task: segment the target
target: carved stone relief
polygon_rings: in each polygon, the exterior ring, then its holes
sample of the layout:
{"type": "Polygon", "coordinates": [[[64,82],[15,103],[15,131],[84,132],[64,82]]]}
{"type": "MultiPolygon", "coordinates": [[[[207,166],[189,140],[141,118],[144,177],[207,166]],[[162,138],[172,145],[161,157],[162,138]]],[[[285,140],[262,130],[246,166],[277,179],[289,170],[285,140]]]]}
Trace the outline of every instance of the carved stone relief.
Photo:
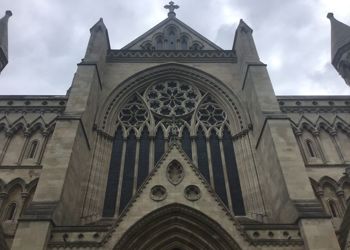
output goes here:
{"type": "Polygon", "coordinates": [[[167,192],[165,187],[161,185],[157,185],[153,187],[152,187],[150,195],[151,199],[155,201],[161,201],[165,199],[167,195],[167,192]]]}
{"type": "Polygon", "coordinates": [[[184,191],[184,194],[187,199],[191,201],[195,201],[200,199],[201,195],[201,191],[200,191],[199,187],[198,187],[194,185],[190,185],[186,187],[184,191]]]}
{"type": "Polygon", "coordinates": [[[172,161],[167,168],[167,177],[170,183],[174,184],[172,185],[177,185],[183,180],[184,176],[184,172],[183,168],[180,163],[176,161],[172,161]]]}

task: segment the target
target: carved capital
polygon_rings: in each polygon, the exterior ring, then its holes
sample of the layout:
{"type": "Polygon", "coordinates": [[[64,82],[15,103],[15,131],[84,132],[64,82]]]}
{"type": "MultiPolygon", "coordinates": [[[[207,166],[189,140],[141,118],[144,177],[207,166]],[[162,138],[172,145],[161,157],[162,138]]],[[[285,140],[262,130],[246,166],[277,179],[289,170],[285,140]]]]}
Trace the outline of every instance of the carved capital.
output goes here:
{"type": "Polygon", "coordinates": [[[337,135],[337,131],[335,129],[331,129],[330,131],[329,129],[329,134],[332,136],[336,136],[337,135]]]}
{"type": "Polygon", "coordinates": [[[7,198],[8,197],[8,193],[6,193],[2,192],[1,194],[0,192],[0,201],[1,201],[7,198]]]}

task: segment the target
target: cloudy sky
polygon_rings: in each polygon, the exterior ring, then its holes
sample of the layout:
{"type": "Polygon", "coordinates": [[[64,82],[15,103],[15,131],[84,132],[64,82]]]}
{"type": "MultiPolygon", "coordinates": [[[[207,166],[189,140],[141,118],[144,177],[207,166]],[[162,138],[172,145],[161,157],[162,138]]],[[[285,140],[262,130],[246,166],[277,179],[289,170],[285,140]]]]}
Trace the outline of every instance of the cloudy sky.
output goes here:
{"type": "MultiPolygon", "coordinates": [[[[291,1],[267,0],[175,0],[180,7],[176,12],[178,18],[224,49],[231,49],[235,30],[241,17],[253,28],[255,41],[262,61],[267,64],[276,94],[281,95],[331,95],[350,94],[350,89],[344,82],[330,64],[330,25],[326,15],[330,10],[338,20],[350,24],[350,0],[295,0],[291,1]]],[[[85,0],[0,0],[0,15],[4,14],[5,10],[10,9],[13,13],[9,23],[10,62],[0,76],[0,94],[25,94],[29,95],[42,94],[64,94],[70,85],[76,68],[84,54],[89,37],[89,28],[102,16],[108,29],[112,48],[119,49],[167,17],[167,11],[162,7],[169,1],[163,0],[105,0],[101,1],[85,0]]]]}

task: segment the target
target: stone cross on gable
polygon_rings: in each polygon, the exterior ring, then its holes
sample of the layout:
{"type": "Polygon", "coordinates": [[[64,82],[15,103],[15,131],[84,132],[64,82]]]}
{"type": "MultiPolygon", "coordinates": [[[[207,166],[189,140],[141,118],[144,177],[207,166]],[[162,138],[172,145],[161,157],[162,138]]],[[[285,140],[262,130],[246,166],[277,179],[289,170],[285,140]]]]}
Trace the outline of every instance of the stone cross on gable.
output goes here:
{"type": "Polygon", "coordinates": [[[179,6],[178,5],[174,5],[174,2],[172,1],[170,1],[169,4],[164,6],[165,9],[169,9],[168,16],[169,17],[174,17],[176,16],[176,12],[175,14],[174,10],[179,8],[179,6]]]}

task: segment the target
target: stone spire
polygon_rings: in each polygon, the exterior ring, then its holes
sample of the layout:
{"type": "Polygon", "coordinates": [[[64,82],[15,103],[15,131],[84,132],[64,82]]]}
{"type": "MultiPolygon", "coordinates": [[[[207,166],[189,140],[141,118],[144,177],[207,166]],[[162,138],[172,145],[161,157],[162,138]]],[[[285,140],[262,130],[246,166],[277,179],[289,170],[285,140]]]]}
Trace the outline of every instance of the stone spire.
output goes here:
{"type": "Polygon", "coordinates": [[[333,13],[328,13],[327,17],[330,19],[331,25],[331,62],[335,68],[344,79],[346,83],[350,86],[350,26],[347,25],[335,19],[333,13]]]}
{"type": "Polygon", "coordinates": [[[0,19],[0,72],[1,72],[8,62],[8,20],[11,15],[12,17],[12,12],[9,10],[7,10],[4,17],[0,19]]]}

